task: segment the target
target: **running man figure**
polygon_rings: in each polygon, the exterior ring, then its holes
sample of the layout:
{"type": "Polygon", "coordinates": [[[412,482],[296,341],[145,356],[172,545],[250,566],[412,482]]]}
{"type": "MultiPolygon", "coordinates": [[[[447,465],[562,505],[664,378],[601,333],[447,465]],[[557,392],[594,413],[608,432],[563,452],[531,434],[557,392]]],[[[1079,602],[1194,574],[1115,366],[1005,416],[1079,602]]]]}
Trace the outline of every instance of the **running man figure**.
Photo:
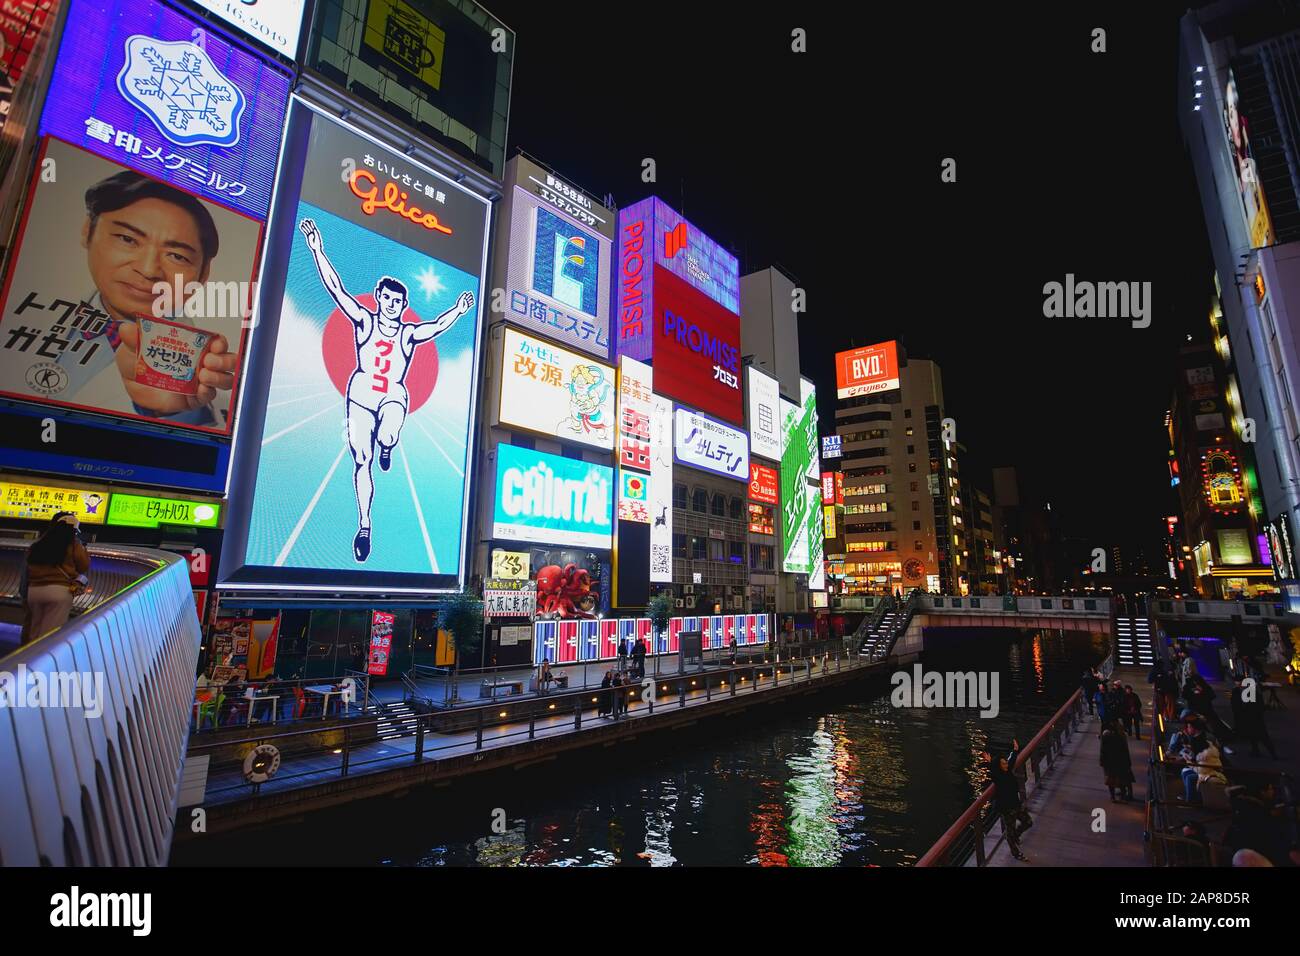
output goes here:
{"type": "Polygon", "coordinates": [[[409,397],[404,382],[416,346],[434,339],[474,306],[474,295],[468,291],[459,296],[455,305],[431,321],[415,324],[401,321],[409,300],[406,285],[389,276],[380,277],[374,292],[378,312],[372,312],[357,301],[343,287],[339,276],[325,255],[320,232],[310,217],[299,223],[313,257],[323,285],[353,326],[358,365],[346,385],[348,442],[354,462],[354,483],[360,524],[352,546],[356,562],[365,562],[371,550],[371,509],[374,493],[372,467],[377,443],[379,466],[384,472],[390,469],[393,448],[397,443],[408,411],[409,397]]]}

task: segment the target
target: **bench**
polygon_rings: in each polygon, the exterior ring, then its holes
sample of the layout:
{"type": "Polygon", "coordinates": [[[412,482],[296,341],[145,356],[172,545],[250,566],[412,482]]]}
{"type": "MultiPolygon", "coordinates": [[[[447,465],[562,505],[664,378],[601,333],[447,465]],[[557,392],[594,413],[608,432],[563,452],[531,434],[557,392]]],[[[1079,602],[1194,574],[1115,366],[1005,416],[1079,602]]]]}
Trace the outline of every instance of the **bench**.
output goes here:
{"type": "MultiPolygon", "coordinates": [[[[553,672],[552,676],[554,679],[550,687],[551,690],[567,690],[569,681],[567,674],[553,672]]],[[[540,688],[538,676],[533,676],[529,681],[529,692],[538,692],[540,688]]]]}
{"type": "Polygon", "coordinates": [[[497,680],[495,681],[483,681],[480,686],[479,698],[495,698],[499,691],[504,690],[506,696],[523,694],[523,682],[518,680],[497,680]]]}

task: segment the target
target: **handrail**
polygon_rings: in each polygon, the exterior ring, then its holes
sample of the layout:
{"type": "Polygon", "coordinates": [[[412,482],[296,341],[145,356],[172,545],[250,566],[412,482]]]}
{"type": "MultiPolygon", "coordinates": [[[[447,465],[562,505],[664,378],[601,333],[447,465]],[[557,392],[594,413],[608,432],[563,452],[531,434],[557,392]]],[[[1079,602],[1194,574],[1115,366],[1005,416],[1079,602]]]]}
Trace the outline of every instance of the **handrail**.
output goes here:
{"type": "MultiPolygon", "coordinates": [[[[983,845],[984,836],[982,811],[993,798],[994,788],[991,784],[944,833],[915,865],[919,867],[950,865],[954,862],[951,857],[954,844],[972,827],[976,829],[974,850],[979,866],[985,865],[986,857],[983,845]]],[[[1061,723],[1068,720],[1072,723],[1082,704],[1082,689],[1077,689],[1020,752],[1013,773],[1029,763],[1045,740],[1050,744],[1061,723]]],[[[1104,677],[1113,671],[1113,654],[1100,667],[1104,677]]],[[[1033,765],[1037,778],[1037,764],[1033,765]]]]}
{"type": "Polygon", "coordinates": [[[35,701],[30,692],[14,706],[0,706],[0,829],[0,861],[5,865],[165,865],[169,854],[188,733],[200,633],[186,562],[180,555],[147,549],[93,544],[89,546],[92,584],[98,562],[122,565],[106,571],[115,576],[134,566],[136,579],[58,629],[31,642],[0,660],[0,668],[13,675],[43,674],[62,683],[63,700],[35,701]]]}

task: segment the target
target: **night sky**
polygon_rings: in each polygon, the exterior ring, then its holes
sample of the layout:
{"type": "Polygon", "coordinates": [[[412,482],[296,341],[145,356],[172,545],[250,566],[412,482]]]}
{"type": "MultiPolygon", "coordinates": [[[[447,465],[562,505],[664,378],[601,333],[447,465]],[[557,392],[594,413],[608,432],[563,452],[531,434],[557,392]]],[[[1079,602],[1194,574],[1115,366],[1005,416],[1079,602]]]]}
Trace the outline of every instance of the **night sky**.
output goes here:
{"type": "Polygon", "coordinates": [[[1171,396],[1175,352],[1189,334],[1206,339],[1213,270],[1193,178],[1177,122],[1177,22],[1188,3],[1089,4],[1088,8],[979,5],[945,12],[917,3],[885,16],[876,3],[865,7],[702,3],[668,6],[597,3],[546,4],[492,0],[487,7],[517,32],[508,155],[520,147],[597,197],[611,192],[620,207],[655,192],[740,257],[742,275],[776,263],[808,291],[800,332],[802,367],[818,384],[824,433],[834,410],[834,351],[897,337],[911,356],[936,360],[943,370],[946,406],[969,453],[962,467],[978,477],[994,465],[1013,465],[1059,516],[1065,533],[1104,547],[1159,554],[1163,516],[1173,512],[1163,420],[1171,396]],[[1134,329],[1126,319],[1046,319],[1042,287],[1068,273],[1083,281],[1151,281],[1155,316],[1149,329],[1134,329]],[[808,53],[791,53],[791,29],[807,29],[808,53]],[[1107,53],[1090,52],[1092,28],[1107,29],[1107,53]],[[944,157],[957,159],[957,183],[939,181],[944,157]],[[641,159],[657,162],[658,183],[641,183],[641,159]]]}

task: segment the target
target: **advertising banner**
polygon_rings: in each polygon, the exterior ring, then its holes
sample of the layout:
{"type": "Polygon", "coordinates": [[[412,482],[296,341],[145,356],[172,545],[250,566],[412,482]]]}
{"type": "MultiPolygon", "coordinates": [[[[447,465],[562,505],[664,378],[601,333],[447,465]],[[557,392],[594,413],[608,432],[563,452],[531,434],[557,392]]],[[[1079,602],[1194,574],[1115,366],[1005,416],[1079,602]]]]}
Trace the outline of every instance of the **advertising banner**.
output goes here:
{"type": "Polygon", "coordinates": [[[283,274],[263,280],[283,293],[264,291],[264,300],[278,303],[278,319],[262,321],[260,347],[274,353],[265,412],[258,431],[241,439],[243,474],[256,473],[241,569],[222,567],[228,586],[399,591],[446,590],[463,580],[468,482],[472,479],[469,441],[476,396],[481,287],[485,268],[489,203],[455,183],[295,100],[289,133],[306,156],[297,191],[282,191],[272,223],[272,240],[288,252],[283,274]]]}
{"type": "MultiPolygon", "coordinates": [[[[6,93],[16,87],[23,78],[28,60],[44,28],[50,13],[58,9],[51,0],[6,0],[0,8],[0,87],[6,93]]],[[[7,98],[0,105],[0,128],[4,127],[6,116],[3,107],[7,106],[7,98]]]]}
{"type": "Polygon", "coordinates": [[[108,525],[156,528],[165,525],[175,525],[214,528],[219,526],[220,505],[214,503],[120,493],[114,493],[111,497],[107,521],[108,525]]]}
{"type": "Polygon", "coordinates": [[[110,494],[106,490],[78,489],[13,482],[0,482],[0,517],[38,521],[47,521],[60,512],[66,511],[75,514],[81,524],[104,524],[110,494]]]}
{"type": "Polygon", "coordinates": [[[651,469],[652,370],[649,366],[623,356],[620,360],[619,387],[619,439],[618,443],[619,493],[618,516],[620,521],[630,521],[646,524],[650,522],[649,509],[648,474],[651,469]]]}
{"type": "Polygon", "coordinates": [[[822,459],[832,459],[842,457],[842,438],[838,435],[822,437],[822,459]]]}
{"type": "Polygon", "coordinates": [[[510,328],[505,328],[499,418],[502,424],[606,450],[614,448],[615,377],[614,368],[510,328]]]}
{"type": "Polygon", "coordinates": [[[560,618],[595,619],[609,610],[609,596],[606,589],[609,576],[609,562],[606,556],[594,552],[569,549],[532,549],[532,558],[536,572],[534,576],[534,595],[536,603],[536,616],[546,618],[560,618]]]}
{"type": "Polygon", "coordinates": [[[750,475],[747,434],[739,430],[700,414],[678,407],[675,412],[674,440],[674,454],[677,462],[741,481],[747,481],[750,475]]]}
{"type": "Polygon", "coordinates": [[[750,481],[749,496],[751,500],[774,505],[778,503],[779,487],[779,476],[776,470],[752,461],[750,467],[750,481]]]}
{"type": "Polygon", "coordinates": [[[837,397],[842,399],[891,390],[900,387],[897,351],[897,342],[891,341],[836,353],[836,371],[837,397]]]}
{"type": "Polygon", "coordinates": [[[276,52],[290,59],[295,58],[307,0],[193,0],[199,5],[242,33],[265,44],[276,52]]]}
{"type": "Polygon", "coordinates": [[[497,474],[493,537],[504,540],[540,542],[608,550],[611,546],[613,515],[613,473],[609,467],[502,444],[497,446],[497,474]]]}
{"type": "Polygon", "coordinates": [[[374,676],[387,676],[392,650],[392,640],[395,618],[394,614],[373,610],[367,673],[374,676]]]}
{"type": "Polygon", "coordinates": [[[488,586],[484,588],[485,615],[489,618],[500,617],[522,617],[533,618],[537,610],[537,590],[536,581],[518,582],[522,587],[510,588],[500,588],[488,586]]]}
{"type": "Polygon", "coordinates": [[[198,21],[152,0],[72,0],[39,130],[189,193],[228,206],[260,221],[267,217],[290,86],[288,73],[200,28],[198,21]]]}
{"type": "Polygon", "coordinates": [[[821,505],[831,505],[835,504],[836,491],[835,472],[823,471],[821,474],[821,505]]]}
{"type": "Polygon", "coordinates": [[[491,556],[491,578],[501,580],[528,580],[530,576],[531,565],[530,554],[526,551],[510,551],[499,549],[493,549],[491,556]]]}
{"type": "Polygon", "coordinates": [[[656,583],[672,583],[672,551],[673,517],[672,496],[673,444],[672,437],[673,421],[672,404],[670,400],[659,395],[652,395],[651,436],[650,513],[651,521],[650,552],[650,581],[656,583]]]}
{"type": "Polygon", "coordinates": [[[1244,216],[1252,247],[1258,248],[1270,245],[1275,241],[1268,204],[1264,195],[1250,140],[1247,119],[1242,112],[1234,74],[1230,69],[1224,97],[1224,122],[1233,168],[1235,173],[1244,216]]]}
{"type": "Polygon", "coordinates": [[[809,573],[810,546],[809,529],[815,523],[820,523],[820,506],[815,485],[808,487],[807,476],[815,458],[816,429],[815,395],[811,394],[802,407],[783,401],[783,425],[785,450],[782,457],[780,475],[781,487],[783,570],[788,573],[809,573]],[[815,519],[809,514],[810,510],[816,513],[815,519]]]}
{"type": "Polygon", "coordinates": [[[654,367],[661,383],[662,394],[738,425],[744,425],[744,405],[741,391],[740,340],[739,318],[668,271],[655,266],[654,337],[654,367]]]}
{"type": "Polygon", "coordinates": [[[774,461],[780,461],[782,449],[781,426],[779,414],[779,385],[776,379],[751,366],[747,366],[746,373],[748,388],[748,416],[751,450],[753,454],[774,461]]]}
{"type": "Polygon", "coordinates": [[[556,176],[521,156],[512,159],[507,170],[507,183],[516,186],[509,194],[508,222],[501,225],[508,230],[505,284],[509,311],[494,316],[602,358],[610,357],[610,264],[613,254],[614,214],[556,176]]]}

